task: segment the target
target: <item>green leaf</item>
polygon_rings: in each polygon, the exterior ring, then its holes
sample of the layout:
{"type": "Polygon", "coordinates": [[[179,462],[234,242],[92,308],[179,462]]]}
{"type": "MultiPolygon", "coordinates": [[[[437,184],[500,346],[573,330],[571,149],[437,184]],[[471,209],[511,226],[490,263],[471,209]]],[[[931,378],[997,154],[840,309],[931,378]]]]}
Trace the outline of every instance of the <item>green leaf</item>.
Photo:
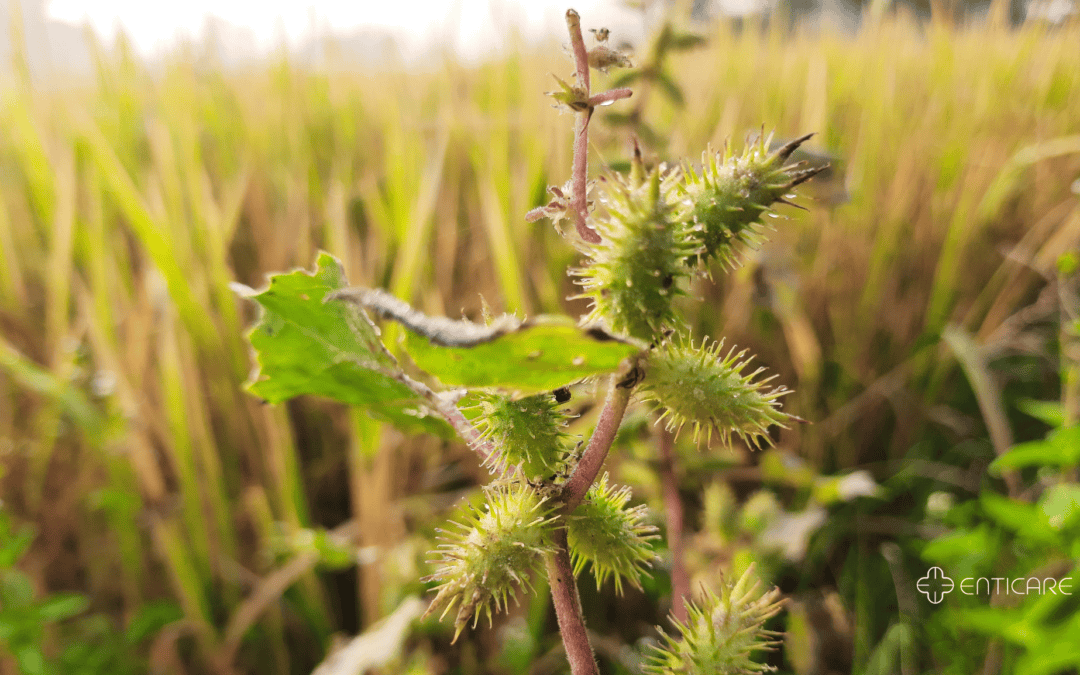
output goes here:
{"type": "Polygon", "coordinates": [[[28,576],[19,570],[8,570],[0,578],[0,606],[7,610],[19,609],[28,607],[33,603],[34,593],[32,584],[28,576]]]}
{"type": "MultiPolygon", "coordinates": [[[[15,531],[9,526],[4,528],[4,522],[0,520],[0,570],[12,568],[28,549],[34,540],[35,534],[33,528],[25,526],[15,531]]],[[[4,519],[4,515],[0,513],[0,519],[4,519]]]]}
{"type": "Polygon", "coordinates": [[[593,375],[617,371],[622,360],[641,351],[643,346],[616,338],[602,331],[583,329],[566,317],[540,316],[492,340],[469,347],[443,347],[415,333],[407,333],[406,344],[409,355],[420,368],[437,377],[445,384],[475,387],[496,386],[525,391],[552,390],[593,375]]]}
{"type": "Polygon", "coordinates": [[[644,70],[630,70],[619,74],[612,80],[611,87],[614,88],[625,87],[630,85],[642,78],[644,70]]]}
{"type": "Polygon", "coordinates": [[[980,503],[987,516],[1005,529],[1013,531],[1022,538],[1037,542],[1049,544],[1056,544],[1059,540],[1058,534],[1040,514],[1035,506],[989,492],[983,492],[980,497],[980,503]]]}
{"type": "Polygon", "coordinates": [[[1017,444],[990,464],[989,469],[992,474],[998,475],[1007,470],[1021,468],[1028,466],[1073,466],[1080,463],[1080,426],[1052,431],[1045,440],[1033,441],[1017,444]]]}
{"type": "Polygon", "coordinates": [[[1016,402],[1016,406],[1023,412],[1032,417],[1039,420],[1052,427],[1059,427],[1064,426],[1064,414],[1063,405],[1057,401],[1042,401],[1031,399],[1021,399],[1016,402]]]}
{"type": "Polygon", "coordinates": [[[325,530],[320,529],[314,532],[313,546],[319,557],[319,563],[327,568],[337,570],[348,568],[356,564],[355,548],[336,540],[325,530]]]}
{"type": "Polygon", "coordinates": [[[64,620],[83,612],[89,605],[89,601],[85,596],[75,593],[58,593],[50,596],[38,606],[38,613],[42,620],[47,622],[64,620]]]}
{"type": "Polygon", "coordinates": [[[14,655],[20,671],[24,675],[43,675],[47,672],[45,659],[43,653],[39,647],[35,645],[24,645],[14,651],[14,655]]]}
{"type": "Polygon", "coordinates": [[[406,328],[405,343],[407,352],[417,366],[448,385],[474,387],[502,387],[523,391],[552,390],[593,375],[617,371],[622,360],[644,350],[646,345],[637,341],[616,337],[597,327],[579,327],[571,318],[559,316],[541,316],[524,321],[512,316],[501,316],[485,326],[469,321],[427,316],[386,292],[376,289],[351,289],[334,294],[334,298],[371,310],[382,317],[394,320],[406,328]]]}
{"type": "Polygon", "coordinates": [[[994,556],[1000,545],[998,540],[989,524],[985,523],[971,530],[959,530],[940,536],[924,545],[921,556],[924,560],[945,567],[953,577],[982,576],[992,565],[994,556]]]}
{"type": "Polygon", "coordinates": [[[659,86],[671,103],[678,107],[683,107],[685,103],[684,97],[681,89],[669,73],[659,72],[655,80],[656,84],[659,86]]]}
{"type": "Polygon", "coordinates": [[[684,51],[696,48],[707,44],[706,39],[699,35],[688,33],[677,33],[672,36],[670,44],[672,49],[676,51],[684,51]]]}
{"type": "Polygon", "coordinates": [[[129,624],[125,633],[125,638],[128,644],[136,645],[156,634],[167,625],[183,618],[183,613],[178,605],[170,601],[158,601],[142,605],[129,624]]]}
{"type": "Polygon", "coordinates": [[[1080,518],[1080,485],[1073,483],[1065,483],[1055,485],[1048,489],[1039,502],[1040,511],[1045,517],[1050,526],[1056,530],[1064,530],[1073,527],[1080,518]]]}
{"type": "Polygon", "coordinates": [[[313,394],[364,407],[375,416],[386,420],[407,431],[425,431],[450,437],[449,426],[429,413],[424,400],[396,378],[399,368],[381,346],[374,327],[359,307],[346,303],[324,301],[326,295],[347,286],[341,264],[329,254],[320,253],[314,274],[299,270],[272,276],[266,290],[244,294],[263,306],[263,315],[248,335],[256,352],[259,369],[247,386],[251,393],[271,403],[278,403],[300,395],[313,394]]]}

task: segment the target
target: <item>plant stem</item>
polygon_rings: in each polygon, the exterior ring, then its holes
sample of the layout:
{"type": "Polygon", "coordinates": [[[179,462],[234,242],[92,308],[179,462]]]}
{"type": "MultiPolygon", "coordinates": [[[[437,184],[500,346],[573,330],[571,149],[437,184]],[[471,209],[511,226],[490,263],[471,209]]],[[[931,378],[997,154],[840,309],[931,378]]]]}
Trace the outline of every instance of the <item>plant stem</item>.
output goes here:
{"type": "MultiPolygon", "coordinates": [[[[597,668],[585,625],[569,553],[566,530],[564,526],[556,530],[553,538],[556,550],[546,557],[547,572],[561,635],[573,675],[597,675],[597,668]]],[[[564,486],[562,496],[563,501],[562,514],[569,514],[580,504],[602,466],[623,418],[632,390],[617,374],[609,378],[607,398],[596,427],[585,452],[564,486]]]]}
{"type": "Polygon", "coordinates": [[[589,97],[588,103],[591,108],[599,106],[608,105],[622,99],[631,97],[633,92],[628,88],[617,88],[600,93],[589,97]]]}
{"type": "MultiPolygon", "coordinates": [[[[600,236],[586,224],[587,210],[587,185],[588,125],[594,108],[590,106],[575,114],[574,140],[570,207],[574,214],[577,233],[585,241],[591,244],[597,244],[601,242],[600,236]]],[[[590,98],[590,71],[588,61],[588,54],[581,31],[580,18],[576,11],[569,9],[566,14],[566,21],[571,40],[576,65],[577,85],[585,99],[590,98]]]]}
{"type": "Polygon", "coordinates": [[[672,432],[662,427],[659,436],[660,472],[666,516],[668,546],[671,557],[672,617],[677,621],[685,625],[687,619],[686,600],[690,591],[689,577],[683,560],[683,506],[678,490],[677,462],[674,451],[674,438],[672,432]]]}
{"type": "MultiPolygon", "coordinates": [[[[577,75],[576,89],[587,105],[576,111],[571,190],[568,207],[574,214],[576,230],[581,239],[590,244],[599,244],[603,240],[586,222],[588,214],[587,185],[588,125],[595,106],[609,104],[632,95],[629,89],[616,89],[592,96],[590,92],[590,66],[577,12],[571,9],[565,15],[574,55],[577,75]]],[[[586,629],[570,557],[566,530],[563,524],[554,534],[555,551],[546,556],[547,573],[561,636],[573,675],[598,675],[598,669],[586,629]]],[[[587,448],[563,488],[561,513],[568,516],[581,503],[603,464],[623,418],[635,380],[623,380],[617,375],[611,375],[608,382],[608,392],[603,409],[587,448]]]]}
{"type": "Polygon", "coordinates": [[[620,385],[619,375],[611,375],[608,382],[608,393],[596,427],[585,451],[564,486],[562,494],[563,505],[563,513],[569,514],[579,505],[599,473],[625,413],[631,393],[631,387],[620,385]]]}
{"type": "Polygon", "coordinates": [[[460,411],[453,401],[441,394],[432,390],[426,385],[409,377],[404,372],[400,371],[387,373],[400,381],[429,402],[436,412],[448,422],[460,438],[464,440],[471,449],[478,454],[482,462],[486,464],[494,452],[494,448],[489,441],[483,438],[481,433],[460,411]]]}
{"type": "Polygon", "coordinates": [[[584,621],[578,590],[571,563],[565,527],[559,527],[553,537],[556,550],[546,556],[547,573],[558,623],[572,675],[598,675],[597,666],[584,621]]]}

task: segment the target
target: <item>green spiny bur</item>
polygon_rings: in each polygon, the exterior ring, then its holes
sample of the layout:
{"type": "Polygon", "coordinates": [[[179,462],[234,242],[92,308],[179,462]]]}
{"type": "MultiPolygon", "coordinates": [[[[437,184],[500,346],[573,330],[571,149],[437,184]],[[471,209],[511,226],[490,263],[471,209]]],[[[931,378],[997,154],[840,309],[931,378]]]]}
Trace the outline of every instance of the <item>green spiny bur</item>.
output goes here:
{"type": "Polygon", "coordinates": [[[630,487],[617,488],[608,484],[607,473],[591,487],[582,503],[567,519],[567,532],[575,574],[579,574],[586,564],[590,564],[599,589],[608,577],[613,577],[617,593],[621,594],[623,577],[639,589],[643,567],[650,565],[655,556],[650,541],[659,537],[656,527],[643,523],[648,511],[644,505],[625,508],[631,496],[630,487]]]}
{"type": "Polygon", "coordinates": [[[753,357],[745,357],[746,350],[736,353],[733,348],[721,356],[722,342],[708,346],[703,339],[701,347],[694,347],[693,342],[667,343],[656,348],[650,353],[646,367],[646,377],[641,390],[645,400],[651,400],[664,410],[658,421],[666,420],[666,429],[677,433],[687,422],[694,425],[695,440],[703,427],[709,438],[715,429],[725,444],[730,442],[732,432],[754,447],[761,447],[762,443],[772,444],[767,429],[774,424],[782,426],[791,417],[779,410],[779,398],[790,392],[784,387],[766,387],[771,378],[754,381],[765,368],[759,368],[747,374],[743,373],[753,357]]]}
{"type": "Polygon", "coordinates": [[[526,485],[495,485],[486,489],[486,502],[482,508],[466,507],[462,522],[452,522],[459,530],[455,533],[447,533],[437,551],[441,558],[430,562],[440,565],[438,571],[423,580],[437,582],[438,593],[426,612],[425,617],[444,605],[440,619],[456,606],[454,641],[471,619],[474,628],[482,612],[491,623],[493,607],[495,611],[506,610],[509,598],[516,598],[516,588],[522,586],[531,592],[530,575],[539,572],[543,555],[554,550],[549,540],[553,523],[551,504],[526,485]]]}
{"type": "Polygon", "coordinates": [[[734,156],[728,151],[721,153],[707,151],[703,154],[701,175],[688,166],[684,168],[685,180],[684,189],[692,205],[689,219],[700,227],[704,253],[702,257],[705,262],[715,257],[731,268],[736,265],[743,250],[756,247],[764,241],[762,217],[776,202],[787,203],[785,196],[791,189],[820,172],[824,167],[802,169],[797,165],[783,166],[792,153],[812,135],[807,135],[789,143],[774,152],[768,152],[768,140],[764,138],[747,148],[741,156],[734,156]]]}
{"type": "Polygon", "coordinates": [[[754,569],[752,565],[735,584],[722,582],[719,596],[707,590],[701,604],[688,603],[686,623],[673,619],[681,634],[681,640],[662,632],[661,644],[653,649],[644,670],[650,675],[736,675],[775,671],[772,666],[754,662],[751,655],[755,651],[768,651],[775,648],[779,634],[764,628],[765,622],[781,610],[783,604],[778,588],[764,593],[759,592],[760,582],[752,581],[754,569]]]}
{"type": "Polygon", "coordinates": [[[662,176],[658,168],[642,179],[614,177],[608,182],[609,188],[605,194],[606,216],[591,223],[603,238],[603,242],[588,250],[591,259],[585,267],[575,271],[584,290],[581,296],[592,300],[592,310],[586,321],[602,320],[613,332],[652,341],[669,329],[679,326],[680,321],[672,306],[675,296],[686,293],[679,284],[694,273],[689,263],[702,250],[696,232],[680,212],[681,207],[675,194],[678,181],[677,171],[662,176]]]}
{"type": "Polygon", "coordinates": [[[490,468],[501,474],[512,467],[518,467],[524,477],[533,480],[551,475],[560,468],[566,454],[565,427],[570,417],[550,392],[515,399],[507,395],[494,392],[478,393],[479,426],[484,438],[489,439],[496,451],[487,458],[490,468]]]}

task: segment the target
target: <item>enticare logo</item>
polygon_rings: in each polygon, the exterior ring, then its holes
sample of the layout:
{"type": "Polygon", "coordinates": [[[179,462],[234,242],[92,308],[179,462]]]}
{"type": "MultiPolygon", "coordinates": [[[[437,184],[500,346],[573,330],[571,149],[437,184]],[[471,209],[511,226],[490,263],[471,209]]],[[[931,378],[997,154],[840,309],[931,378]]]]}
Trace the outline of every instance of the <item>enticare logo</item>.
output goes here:
{"type": "MultiPolygon", "coordinates": [[[[1036,577],[1020,578],[1008,578],[966,577],[958,584],[960,593],[964,595],[987,595],[995,594],[1018,595],[1040,595],[1051,594],[1072,595],[1073,579],[1068,577],[1060,579],[1050,577],[1041,579],[1036,577]]],[[[916,587],[933,604],[940,604],[946,595],[958,587],[951,578],[946,575],[940,567],[934,566],[927,571],[926,575],[918,580],[916,587]]]]}
{"type": "Polygon", "coordinates": [[[926,575],[918,580],[917,585],[917,589],[921,592],[926,595],[930,602],[934,604],[938,604],[942,602],[945,595],[954,590],[954,584],[951,578],[945,575],[941,568],[934,566],[929,569],[926,575]]]}

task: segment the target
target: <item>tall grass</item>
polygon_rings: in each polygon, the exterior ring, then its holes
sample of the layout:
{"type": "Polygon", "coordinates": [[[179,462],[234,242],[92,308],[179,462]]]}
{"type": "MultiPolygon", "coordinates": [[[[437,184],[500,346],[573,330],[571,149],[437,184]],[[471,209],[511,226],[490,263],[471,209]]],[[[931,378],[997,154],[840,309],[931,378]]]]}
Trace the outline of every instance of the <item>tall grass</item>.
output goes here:
{"type": "MultiPolygon", "coordinates": [[[[567,124],[540,94],[551,87],[548,53],[515,54],[473,69],[446,61],[423,72],[356,71],[343,62],[314,73],[285,60],[229,73],[190,55],[151,72],[124,50],[103,53],[93,79],[37,91],[23,69],[3,85],[0,119],[0,451],[3,507],[38,525],[32,560],[41,588],[87,591],[97,609],[127,618],[148,598],[170,598],[181,606],[203,666],[220,669],[226,627],[263,576],[274,570],[273,535],[356,519],[359,543],[387,551],[406,530],[402,497],[419,489],[415,468],[444,448],[403,441],[394,431],[313,400],[277,409],[261,405],[240,390],[250,366],[241,331],[251,313],[228,289],[232,281],[260,287],[267,272],[310,265],[319,247],[335,252],[354,284],[380,285],[434,313],[479,315],[485,302],[498,312],[581,311],[563,271],[574,257],[547,225],[528,225],[522,217],[570,162],[567,124]]],[[[797,391],[790,411],[815,423],[792,430],[781,442],[827,468],[901,457],[934,414],[956,369],[934,339],[950,323],[986,337],[1030,298],[1059,253],[1080,240],[1080,204],[1070,186],[1080,173],[1080,30],[958,30],[937,23],[920,29],[899,19],[870,27],[857,36],[799,36],[723,27],[699,50],[676,59],[685,108],[652,96],[645,114],[667,137],[672,158],[741,138],[767,120],[781,136],[817,130],[819,148],[835,156],[833,182],[817,186],[818,204],[777,222],[777,240],[734,275],[703,283],[698,330],[749,345],[797,391]]],[[[328,644],[352,600],[328,596],[327,578],[309,571],[252,630],[234,665],[259,673],[290,650],[293,670],[311,665],[328,644]]],[[[365,624],[384,614],[402,591],[379,581],[385,557],[361,568],[357,602],[365,624]]],[[[626,159],[627,138],[596,123],[593,140],[600,165],[626,159]]]]}

